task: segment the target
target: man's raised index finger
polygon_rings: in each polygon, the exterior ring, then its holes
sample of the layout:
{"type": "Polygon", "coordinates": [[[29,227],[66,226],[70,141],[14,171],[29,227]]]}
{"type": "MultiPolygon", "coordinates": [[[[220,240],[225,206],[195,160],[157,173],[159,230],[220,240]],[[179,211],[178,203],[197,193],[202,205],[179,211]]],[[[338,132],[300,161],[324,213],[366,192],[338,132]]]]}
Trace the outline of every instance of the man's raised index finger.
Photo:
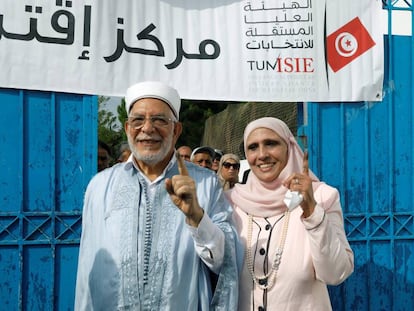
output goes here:
{"type": "Polygon", "coordinates": [[[187,168],[184,162],[183,157],[182,159],[178,151],[176,151],[175,155],[177,159],[178,169],[180,175],[187,176],[189,175],[188,172],[187,168]]]}

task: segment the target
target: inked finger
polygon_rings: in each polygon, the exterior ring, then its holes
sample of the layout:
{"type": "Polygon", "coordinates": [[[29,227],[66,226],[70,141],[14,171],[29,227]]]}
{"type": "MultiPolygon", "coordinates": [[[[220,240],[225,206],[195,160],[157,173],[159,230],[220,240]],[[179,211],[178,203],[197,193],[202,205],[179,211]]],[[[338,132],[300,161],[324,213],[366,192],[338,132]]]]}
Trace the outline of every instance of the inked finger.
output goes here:
{"type": "Polygon", "coordinates": [[[306,150],[304,151],[303,162],[303,173],[307,175],[309,175],[309,166],[308,155],[308,151],[306,150]]]}
{"type": "Polygon", "coordinates": [[[185,165],[184,161],[181,157],[178,151],[176,151],[175,155],[177,159],[178,168],[179,174],[185,176],[189,176],[189,174],[186,166],[185,165]]]}

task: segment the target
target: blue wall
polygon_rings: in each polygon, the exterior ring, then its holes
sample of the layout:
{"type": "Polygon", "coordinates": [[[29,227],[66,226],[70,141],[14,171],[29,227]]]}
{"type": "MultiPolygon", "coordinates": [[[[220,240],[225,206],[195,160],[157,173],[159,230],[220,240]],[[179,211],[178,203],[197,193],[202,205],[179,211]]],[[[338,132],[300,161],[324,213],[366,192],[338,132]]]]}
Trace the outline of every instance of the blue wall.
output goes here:
{"type": "Polygon", "coordinates": [[[311,167],[324,180],[341,191],[346,231],[355,255],[355,272],[343,285],[330,288],[331,296],[335,310],[402,310],[414,310],[414,156],[414,121],[413,78],[414,73],[413,56],[413,37],[390,36],[386,38],[384,97],[383,102],[337,103],[309,103],[309,124],[305,130],[309,140],[310,158],[311,167]]]}
{"type": "Polygon", "coordinates": [[[0,102],[2,111],[0,117],[0,310],[73,310],[73,304],[79,242],[81,226],[81,214],[84,190],[92,175],[96,172],[97,136],[97,118],[98,106],[96,97],[69,94],[5,89],[0,89],[0,102]]]}

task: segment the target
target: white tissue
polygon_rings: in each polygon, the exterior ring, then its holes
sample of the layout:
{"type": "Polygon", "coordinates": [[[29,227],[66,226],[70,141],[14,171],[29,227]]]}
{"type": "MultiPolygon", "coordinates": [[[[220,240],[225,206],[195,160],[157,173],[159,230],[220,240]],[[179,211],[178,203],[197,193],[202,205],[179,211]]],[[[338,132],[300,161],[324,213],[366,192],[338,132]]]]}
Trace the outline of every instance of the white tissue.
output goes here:
{"type": "Polygon", "coordinates": [[[303,196],[297,191],[292,191],[288,190],[285,195],[284,202],[286,205],[289,211],[291,211],[301,204],[300,203],[303,201],[303,196]]]}

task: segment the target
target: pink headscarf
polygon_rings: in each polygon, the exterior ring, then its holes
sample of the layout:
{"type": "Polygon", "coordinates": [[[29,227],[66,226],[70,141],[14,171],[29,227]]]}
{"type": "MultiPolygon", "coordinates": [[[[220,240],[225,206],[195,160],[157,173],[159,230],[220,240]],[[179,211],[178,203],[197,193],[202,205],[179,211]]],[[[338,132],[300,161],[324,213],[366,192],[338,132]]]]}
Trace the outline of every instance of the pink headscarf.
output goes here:
{"type": "MultiPolygon", "coordinates": [[[[246,127],[244,133],[244,146],[246,154],[247,140],[251,132],[258,128],[266,128],[272,130],[277,134],[287,143],[288,149],[288,160],[286,165],[277,178],[270,182],[264,182],[259,180],[251,170],[246,184],[237,184],[229,191],[225,193],[232,204],[236,205],[247,213],[255,216],[268,217],[282,214],[287,208],[283,201],[285,194],[288,189],[281,184],[293,173],[301,173],[303,169],[303,152],[294,137],[287,125],[282,121],[276,118],[270,117],[264,117],[251,122],[246,127]]],[[[319,179],[309,170],[310,177],[314,180],[319,181],[319,179]]],[[[314,185],[314,189],[321,183],[317,182],[314,185]]]]}

